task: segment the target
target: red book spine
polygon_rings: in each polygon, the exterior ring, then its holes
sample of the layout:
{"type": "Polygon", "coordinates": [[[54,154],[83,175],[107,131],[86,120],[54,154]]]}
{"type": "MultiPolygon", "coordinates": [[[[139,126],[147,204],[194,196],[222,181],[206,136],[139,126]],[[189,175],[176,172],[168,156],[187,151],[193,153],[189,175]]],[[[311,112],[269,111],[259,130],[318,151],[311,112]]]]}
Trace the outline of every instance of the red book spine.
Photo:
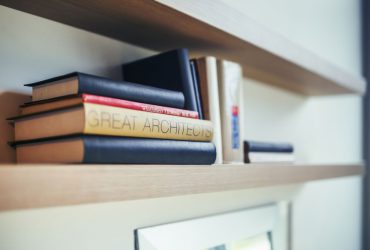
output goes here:
{"type": "Polygon", "coordinates": [[[148,112],[164,114],[169,115],[178,116],[197,119],[199,119],[198,112],[192,111],[173,108],[154,105],[119,99],[107,97],[99,96],[88,94],[82,94],[82,98],[83,102],[90,103],[112,106],[130,109],[144,111],[148,112]]]}

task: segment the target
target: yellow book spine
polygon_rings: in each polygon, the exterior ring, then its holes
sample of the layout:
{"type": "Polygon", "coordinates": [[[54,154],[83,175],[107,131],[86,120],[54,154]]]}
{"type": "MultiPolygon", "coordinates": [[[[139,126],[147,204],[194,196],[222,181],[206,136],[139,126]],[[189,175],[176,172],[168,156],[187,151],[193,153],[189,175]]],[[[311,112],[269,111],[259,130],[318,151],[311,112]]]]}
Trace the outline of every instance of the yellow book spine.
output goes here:
{"type": "Polygon", "coordinates": [[[202,141],[211,141],[213,136],[213,127],[210,121],[187,118],[167,115],[114,107],[96,104],[84,103],[85,118],[84,133],[89,134],[109,135],[133,137],[155,138],[181,140],[202,141]]]}

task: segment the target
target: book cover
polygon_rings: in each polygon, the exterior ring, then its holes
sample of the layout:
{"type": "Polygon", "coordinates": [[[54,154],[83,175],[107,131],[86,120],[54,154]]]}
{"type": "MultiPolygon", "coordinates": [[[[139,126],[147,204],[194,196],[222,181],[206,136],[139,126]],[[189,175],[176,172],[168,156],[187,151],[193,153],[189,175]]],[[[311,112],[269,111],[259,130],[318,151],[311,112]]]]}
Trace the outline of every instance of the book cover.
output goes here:
{"type": "Polygon", "coordinates": [[[190,65],[193,81],[194,88],[196,101],[197,108],[199,115],[199,119],[204,119],[203,113],[202,106],[201,96],[199,88],[199,75],[197,71],[196,62],[195,60],[190,60],[190,65]]]}
{"type": "Polygon", "coordinates": [[[243,162],[243,150],[240,125],[240,112],[242,72],[242,68],[239,64],[223,60],[219,60],[217,63],[220,100],[221,121],[223,154],[223,159],[224,163],[239,163],[243,162]]]}
{"type": "Polygon", "coordinates": [[[206,57],[202,58],[196,59],[196,66],[199,78],[199,90],[202,102],[202,110],[204,115],[204,119],[211,121],[214,127],[214,135],[212,141],[215,145],[217,153],[216,163],[221,164],[223,163],[222,143],[221,126],[220,114],[219,95],[218,84],[217,67],[216,58],[212,57],[206,57]]]}
{"type": "Polygon", "coordinates": [[[180,140],[203,141],[211,141],[213,134],[213,127],[210,121],[167,115],[116,107],[90,103],[85,103],[73,107],[62,109],[31,115],[27,115],[13,118],[15,129],[15,141],[20,141],[81,133],[88,134],[121,136],[151,138],[156,138],[180,140]]]}
{"type": "Polygon", "coordinates": [[[84,93],[109,97],[157,105],[178,108],[183,108],[185,103],[184,94],[181,92],[167,89],[163,89],[146,85],[123,81],[117,81],[101,77],[86,74],[78,72],[73,73],[53,78],[38,82],[24,85],[27,86],[32,87],[32,100],[36,101],[49,99],[64,96],[84,93]]]}
{"type": "Polygon", "coordinates": [[[215,147],[212,143],[206,142],[177,141],[171,140],[120,137],[104,136],[79,135],[70,137],[53,139],[35,142],[29,142],[16,145],[17,163],[79,163],[112,164],[175,164],[186,165],[190,164],[199,165],[208,165],[214,162],[216,155],[215,147]]]}
{"type": "Polygon", "coordinates": [[[295,159],[294,154],[292,153],[286,153],[278,152],[280,153],[268,152],[249,152],[249,153],[245,155],[244,163],[294,163],[295,159]]]}
{"type": "Polygon", "coordinates": [[[32,114],[72,106],[79,104],[86,103],[92,103],[104,105],[131,109],[135,110],[139,110],[149,112],[169,115],[186,117],[191,118],[198,119],[198,113],[194,111],[173,108],[160,106],[151,104],[142,103],[131,101],[108,97],[94,95],[88,94],[83,94],[79,95],[75,95],[55,98],[46,100],[31,102],[25,104],[21,106],[21,114],[25,115],[28,114],[32,114]]]}
{"type": "Polygon", "coordinates": [[[278,152],[285,153],[292,153],[294,150],[293,145],[290,143],[286,143],[266,142],[246,140],[244,142],[244,153],[255,152],[273,152],[280,153],[278,152]]]}
{"type": "Polygon", "coordinates": [[[185,109],[200,112],[197,107],[196,100],[196,96],[193,83],[189,60],[188,51],[187,49],[177,49],[156,55],[125,64],[122,66],[123,72],[123,79],[133,82],[136,82],[159,88],[168,89],[174,91],[179,91],[183,93],[185,98],[185,109]]]}

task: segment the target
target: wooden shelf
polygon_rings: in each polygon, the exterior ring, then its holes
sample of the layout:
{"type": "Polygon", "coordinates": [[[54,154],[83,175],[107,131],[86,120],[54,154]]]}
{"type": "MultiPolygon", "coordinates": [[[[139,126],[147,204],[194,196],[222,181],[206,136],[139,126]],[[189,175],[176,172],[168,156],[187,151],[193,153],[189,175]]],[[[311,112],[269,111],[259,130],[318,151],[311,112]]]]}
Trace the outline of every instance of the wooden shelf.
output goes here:
{"type": "Polygon", "coordinates": [[[348,93],[365,94],[366,83],[363,77],[350,74],[279,35],[272,32],[252,21],[236,10],[225,5],[220,1],[201,1],[161,0],[156,1],[144,0],[127,1],[115,0],[96,1],[82,0],[0,0],[0,4],[16,9],[70,25],[144,47],[157,50],[166,50],[178,47],[188,47],[198,55],[213,55],[218,57],[235,61],[243,65],[246,76],[305,95],[327,95],[348,93]]]}
{"type": "Polygon", "coordinates": [[[215,192],[299,183],[310,181],[364,174],[364,168],[362,164],[344,165],[265,165],[249,164],[250,165],[182,166],[126,165],[6,165],[0,167],[0,211],[9,210],[92,203],[131,200],[185,195],[192,194],[215,192]]]}

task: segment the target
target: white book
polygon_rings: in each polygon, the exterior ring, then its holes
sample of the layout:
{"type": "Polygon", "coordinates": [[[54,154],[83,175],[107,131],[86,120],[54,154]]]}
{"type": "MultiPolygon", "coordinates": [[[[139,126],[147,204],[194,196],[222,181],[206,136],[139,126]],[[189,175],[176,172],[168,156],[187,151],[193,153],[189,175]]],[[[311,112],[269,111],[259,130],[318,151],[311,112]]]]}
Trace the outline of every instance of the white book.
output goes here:
{"type": "Polygon", "coordinates": [[[241,95],[242,73],[242,69],[239,64],[223,60],[219,60],[217,63],[219,86],[220,107],[221,115],[221,121],[223,156],[224,163],[243,163],[243,148],[240,125],[240,111],[241,95]]]}
{"type": "Polygon", "coordinates": [[[249,160],[249,163],[294,163],[295,159],[294,154],[292,153],[280,153],[260,152],[249,152],[248,156],[249,160]]]}
{"type": "Polygon", "coordinates": [[[198,71],[199,81],[199,88],[201,97],[204,119],[209,120],[213,123],[214,129],[214,134],[212,142],[215,144],[216,148],[217,155],[215,163],[219,164],[223,163],[222,152],[222,146],[221,123],[220,116],[219,93],[218,86],[217,69],[216,58],[212,57],[206,57],[202,58],[196,59],[196,66],[198,71]]]}

